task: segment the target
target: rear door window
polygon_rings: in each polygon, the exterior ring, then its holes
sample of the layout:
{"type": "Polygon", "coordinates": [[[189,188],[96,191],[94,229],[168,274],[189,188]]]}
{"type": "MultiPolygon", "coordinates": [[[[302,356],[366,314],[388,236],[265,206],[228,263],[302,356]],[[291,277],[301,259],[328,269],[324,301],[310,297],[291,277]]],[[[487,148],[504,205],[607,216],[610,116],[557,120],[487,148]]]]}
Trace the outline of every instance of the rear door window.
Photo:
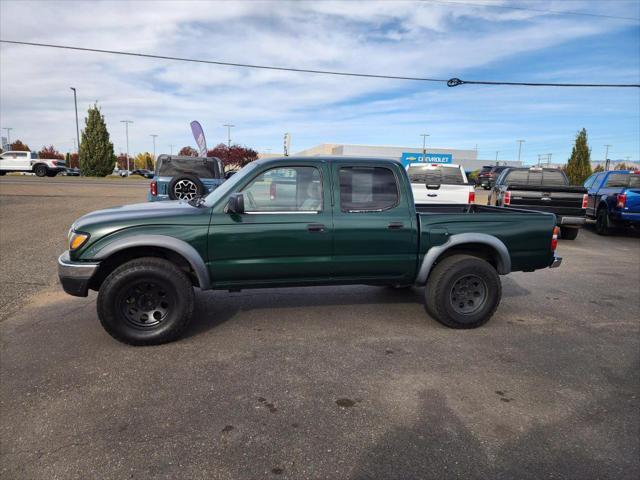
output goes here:
{"type": "Polygon", "coordinates": [[[617,188],[624,187],[628,186],[630,173],[611,173],[607,179],[604,186],[606,187],[617,188]]]}
{"type": "Polygon", "coordinates": [[[399,201],[399,191],[395,175],[390,169],[383,167],[366,167],[354,166],[352,167],[341,167],[339,171],[340,191],[340,204],[342,212],[363,212],[382,211],[395,207],[399,201]]]}

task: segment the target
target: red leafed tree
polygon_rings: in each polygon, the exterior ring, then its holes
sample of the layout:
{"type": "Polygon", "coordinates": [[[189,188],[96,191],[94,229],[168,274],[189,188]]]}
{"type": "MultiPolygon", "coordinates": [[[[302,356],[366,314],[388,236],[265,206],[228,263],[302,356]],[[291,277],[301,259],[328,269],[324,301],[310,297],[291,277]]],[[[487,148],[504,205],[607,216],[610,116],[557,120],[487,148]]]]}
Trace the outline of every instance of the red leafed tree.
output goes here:
{"type": "Polygon", "coordinates": [[[71,153],[70,155],[68,168],[79,168],[79,157],[78,153],[71,153]]]}
{"type": "Polygon", "coordinates": [[[17,140],[11,144],[9,150],[12,151],[30,151],[30,147],[19,140],[17,140]]]}
{"type": "Polygon", "coordinates": [[[193,148],[189,146],[184,146],[178,153],[179,156],[189,156],[196,157],[198,156],[198,152],[193,148]]]}
{"type": "Polygon", "coordinates": [[[253,149],[237,145],[232,145],[230,148],[222,142],[215,147],[207,152],[207,157],[216,157],[221,159],[225,167],[235,167],[239,168],[242,167],[258,158],[258,153],[253,149]]]}
{"type": "MultiPolygon", "coordinates": [[[[117,168],[121,170],[127,170],[128,168],[127,156],[123,153],[120,153],[116,158],[117,164],[117,168]]],[[[133,166],[133,159],[131,159],[131,163],[133,166]]]]}
{"type": "Polygon", "coordinates": [[[64,159],[64,155],[57,151],[53,145],[43,146],[41,150],[38,153],[38,157],[41,159],[55,159],[62,160],[64,159]]]}

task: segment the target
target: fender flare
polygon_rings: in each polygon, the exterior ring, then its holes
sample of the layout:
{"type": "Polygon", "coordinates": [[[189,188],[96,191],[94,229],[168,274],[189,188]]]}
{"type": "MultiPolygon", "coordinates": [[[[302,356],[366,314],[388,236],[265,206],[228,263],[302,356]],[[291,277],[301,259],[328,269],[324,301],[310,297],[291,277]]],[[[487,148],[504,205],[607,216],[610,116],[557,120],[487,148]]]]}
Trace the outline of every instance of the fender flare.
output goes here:
{"type": "Polygon", "coordinates": [[[488,234],[480,233],[463,233],[451,235],[448,240],[444,244],[433,247],[429,249],[424,257],[416,278],[416,283],[420,285],[425,284],[435,261],[445,252],[449,249],[455,246],[466,244],[478,243],[486,245],[493,249],[497,254],[497,270],[499,274],[508,274],[511,270],[511,258],[508,250],[504,243],[496,237],[488,234]]]}
{"type": "Polygon", "coordinates": [[[201,289],[204,290],[210,289],[211,284],[208,269],[203,259],[196,249],[185,241],[169,236],[164,235],[142,234],[121,238],[110,243],[99,249],[93,256],[96,260],[103,260],[120,251],[135,247],[157,247],[170,250],[181,256],[188,262],[195,273],[201,289]]]}

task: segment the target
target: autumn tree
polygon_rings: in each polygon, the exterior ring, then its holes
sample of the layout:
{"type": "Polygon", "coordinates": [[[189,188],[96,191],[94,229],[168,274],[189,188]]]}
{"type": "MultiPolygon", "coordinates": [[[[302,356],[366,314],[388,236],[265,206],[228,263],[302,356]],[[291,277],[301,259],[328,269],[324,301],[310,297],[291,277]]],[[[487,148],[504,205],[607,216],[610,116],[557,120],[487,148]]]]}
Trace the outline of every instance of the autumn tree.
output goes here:
{"type": "Polygon", "coordinates": [[[12,151],[31,151],[31,150],[28,145],[24,144],[21,140],[17,140],[11,144],[9,150],[12,151]]]}
{"type": "Polygon", "coordinates": [[[179,156],[189,156],[196,157],[198,156],[198,152],[193,148],[189,146],[184,146],[186,147],[181,148],[179,152],[178,153],[179,156]]]}
{"type": "Polygon", "coordinates": [[[62,160],[65,158],[63,154],[56,150],[52,144],[48,146],[43,146],[41,150],[38,153],[38,157],[41,159],[55,159],[62,160]]]}
{"type": "Polygon", "coordinates": [[[105,123],[104,118],[96,104],[89,108],[87,118],[85,118],[85,128],[82,133],[79,155],[80,167],[84,175],[103,177],[112,173],[114,166],[115,158],[113,146],[105,123]]]}
{"type": "Polygon", "coordinates": [[[226,144],[221,143],[207,152],[207,157],[216,157],[221,159],[225,167],[229,167],[240,168],[253,161],[257,160],[258,154],[255,150],[238,145],[233,145],[229,148],[226,144]]]}
{"type": "Polygon", "coordinates": [[[587,177],[591,175],[591,169],[590,152],[587,141],[587,134],[586,129],[583,128],[576,136],[575,143],[570,157],[567,164],[567,175],[571,184],[578,185],[583,184],[587,177]]]}
{"type": "Polygon", "coordinates": [[[624,162],[620,162],[615,166],[614,170],[629,170],[630,168],[624,162]]]}
{"type": "Polygon", "coordinates": [[[69,154],[69,159],[66,163],[69,168],[79,168],[79,157],[78,153],[73,153],[69,154]]]}
{"type": "Polygon", "coordinates": [[[148,152],[138,153],[134,159],[134,164],[136,169],[141,169],[154,170],[154,164],[152,155],[148,152]]]}
{"type": "Polygon", "coordinates": [[[593,173],[603,172],[604,171],[604,167],[600,164],[599,164],[593,169],[593,173]]]}
{"type": "Polygon", "coordinates": [[[120,153],[116,158],[116,164],[118,169],[121,170],[126,170],[128,169],[128,165],[127,156],[125,153],[120,153]]]}

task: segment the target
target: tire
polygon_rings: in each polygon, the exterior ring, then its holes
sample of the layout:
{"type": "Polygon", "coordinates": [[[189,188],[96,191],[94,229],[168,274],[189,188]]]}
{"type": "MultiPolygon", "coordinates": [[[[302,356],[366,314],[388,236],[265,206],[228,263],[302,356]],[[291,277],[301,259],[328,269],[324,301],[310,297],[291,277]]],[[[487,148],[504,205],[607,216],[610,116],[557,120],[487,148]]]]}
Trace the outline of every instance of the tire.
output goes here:
{"type": "Polygon", "coordinates": [[[501,299],[501,282],[498,274],[494,267],[484,260],[473,256],[460,254],[446,258],[435,266],[429,277],[425,292],[425,306],[429,315],[445,326],[456,329],[467,329],[476,328],[486,323],[496,311],[501,299]]]}
{"type": "Polygon", "coordinates": [[[570,240],[574,240],[578,237],[579,229],[577,228],[561,227],[560,230],[560,237],[561,239],[570,240]]]}
{"type": "Polygon", "coordinates": [[[600,208],[597,213],[596,218],[596,223],[595,227],[596,231],[599,235],[609,235],[611,228],[611,224],[606,208],[600,208]]]}
{"type": "Polygon", "coordinates": [[[33,170],[37,177],[45,177],[47,174],[47,168],[44,164],[39,164],[34,166],[33,170]]]}
{"type": "Polygon", "coordinates": [[[172,179],[169,185],[169,197],[173,200],[189,200],[201,196],[204,191],[204,186],[200,180],[200,179],[192,175],[181,175],[172,179]]]}
{"type": "Polygon", "coordinates": [[[98,315],[103,328],[116,340],[132,345],[155,345],[173,341],[179,337],[191,320],[194,307],[194,294],[192,284],[185,272],[169,261],[161,258],[144,257],[124,263],[113,271],[104,281],[98,293],[97,306],[98,315]]]}
{"type": "Polygon", "coordinates": [[[0,176],[4,176],[7,172],[5,171],[0,171],[0,176]]]}
{"type": "Polygon", "coordinates": [[[51,172],[47,172],[46,175],[48,177],[53,177],[57,176],[58,172],[56,171],[49,171],[51,172]]]}

